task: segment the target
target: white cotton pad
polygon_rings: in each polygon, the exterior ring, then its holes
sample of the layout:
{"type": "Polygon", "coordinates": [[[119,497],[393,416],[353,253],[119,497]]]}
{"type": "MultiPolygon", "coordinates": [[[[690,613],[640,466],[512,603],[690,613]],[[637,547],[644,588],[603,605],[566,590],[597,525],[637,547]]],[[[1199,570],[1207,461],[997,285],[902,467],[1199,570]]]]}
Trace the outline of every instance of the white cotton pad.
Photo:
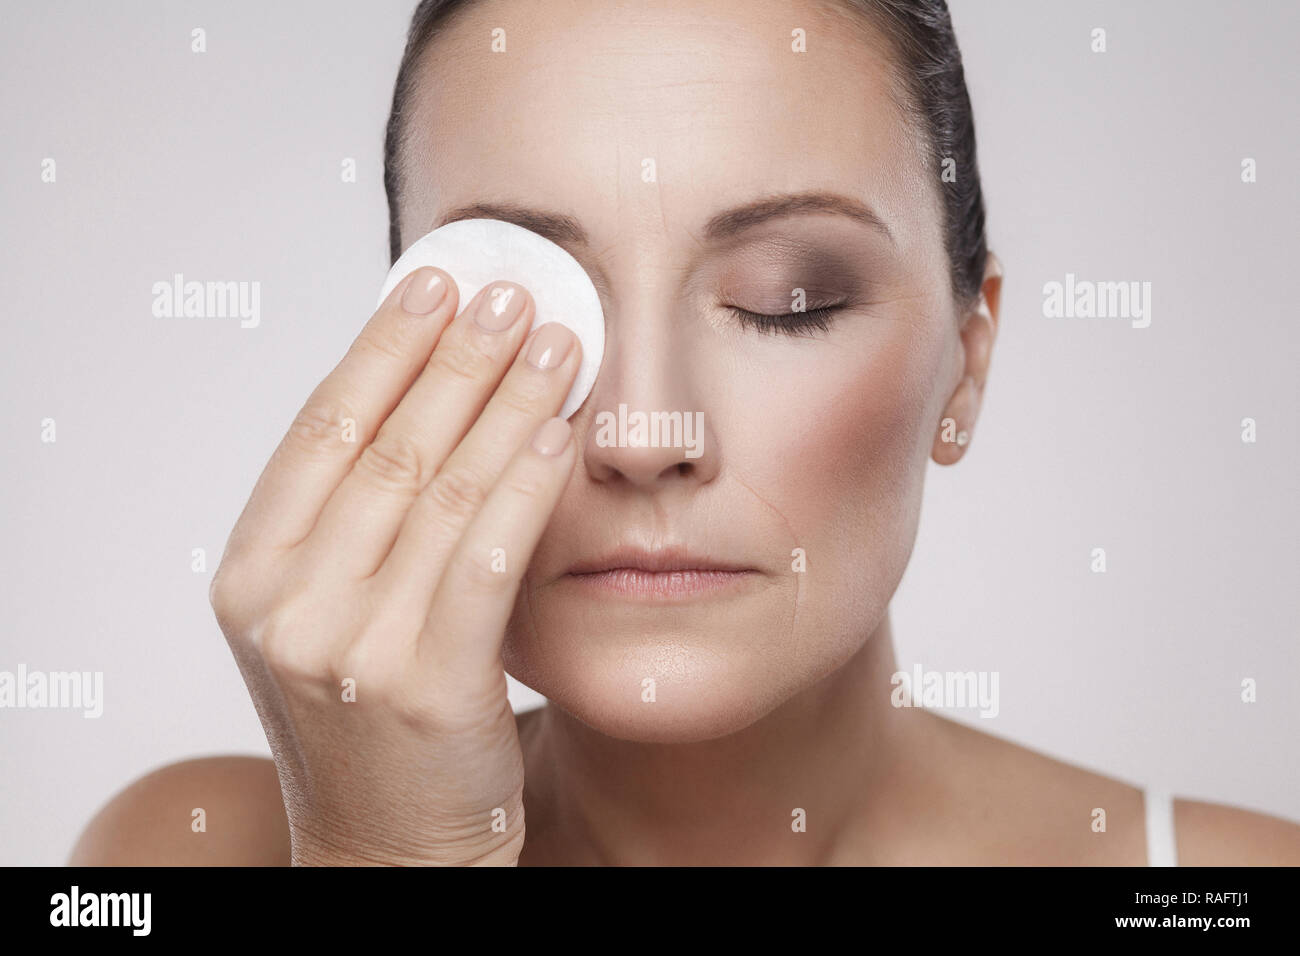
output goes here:
{"type": "Polygon", "coordinates": [[[603,356],[605,333],[604,317],[598,293],[583,267],[564,248],[529,230],[505,221],[479,218],[455,221],[432,231],[412,244],[391,268],[378,298],[381,304],[404,277],[421,266],[435,266],[449,273],[459,288],[459,308],[463,309],[483,287],[497,280],[516,282],[528,290],[537,305],[533,327],[553,320],[573,330],[582,345],[582,360],[577,376],[559,414],[567,419],[581,406],[593,388],[603,356]]]}

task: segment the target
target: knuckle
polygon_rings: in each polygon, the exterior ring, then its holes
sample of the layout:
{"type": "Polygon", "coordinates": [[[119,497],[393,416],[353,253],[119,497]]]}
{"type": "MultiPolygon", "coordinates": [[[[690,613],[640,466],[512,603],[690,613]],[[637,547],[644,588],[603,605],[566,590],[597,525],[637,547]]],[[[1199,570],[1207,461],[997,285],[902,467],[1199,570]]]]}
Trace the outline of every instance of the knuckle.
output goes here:
{"type": "Polygon", "coordinates": [[[215,571],[209,586],[208,593],[209,603],[219,621],[229,616],[235,608],[236,589],[232,579],[234,573],[232,569],[226,562],[222,562],[215,571]]]}
{"type": "Polygon", "coordinates": [[[535,419],[538,415],[538,407],[547,390],[543,389],[522,387],[513,385],[507,389],[500,390],[494,398],[505,411],[516,417],[524,419],[535,419]]]}
{"type": "Polygon", "coordinates": [[[295,682],[316,682],[328,674],[328,665],[321,652],[319,640],[315,639],[313,628],[304,626],[300,614],[283,606],[269,613],[258,628],[255,642],[265,667],[277,680],[295,682]]]}
{"type": "Polygon", "coordinates": [[[345,421],[353,417],[344,405],[313,400],[308,402],[299,412],[291,425],[288,433],[290,441],[302,448],[315,451],[340,444],[342,440],[342,430],[345,421]]]}
{"type": "Polygon", "coordinates": [[[393,668],[387,666],[374,644],[364,637],[348,645],[331,659],[328,670],[336,687],[345,679],[354,680],[359,700],[363,693],[368,700],[389,700],[392,695],[394,680],[393,668]]]}
{"type": "Polygon", "coordinates": [[[512,494],[532,501],[539,502],[545,500],[548,495],[548,488],[544,483],[536,478],[521,474],[516,474],[503,479],[502,483],[505,490],[512,494]]]}
{"type": "Polygon", "coordinates": [[[424,458],[417,444],[408,436],[381,430],[375,440],[364,449],[357,464],[384,485],[404,490],[418,490],[426,484],[429,476],[424,458]]]}
{"type": "Polygon", "coordinates": [[[409,338],[400,334],[396,325],[392,323],[384,324],[368,325],[357,338],[354,345],[358,352],[386,361],[405,363],[410,360],[409,349],[409,338]]]}
{"type": "Polygon", "coordinates": [[[448,513],[460,517],[468,517],[479,509],[486,497],[487,492],[484,484],[471,472],[461,469],[445,469],[433,478],[428,487],[428,495],[438,511],[448,513]]]}
{"type": "Polygon", "coordinates": [[[392,713],[407,727],[423,731],[440,730],[446,729],[450,721],[446,702],[440,700],[429,688],[415,685],[392,686],[387,701],[392,713]]]}
{"type": "Polygon", "coordinates": [[[455,341],[440,345],[432,354],[430,364],[435,371],[477,385],[485,385],[496,363],[494,358],[466,337],[462,336],[455,341]]]}
{"type": "Polygon", "coordinates": [[[247,623],[248,610],[252,603],[251,585],[252,579],[244,566],[226,559],[219,564],[209,585],[208,594],[209,602],[222,631],[239,633],[247,623]]]}
{"type": "Polygon", "coordinates": [[[495,570],[492,566],[489,554],[467,554],[462,557],[462,564],[460,570],[460,583],[470,591],[482,594],[492,594],[506,591],[515,583],[513,577],[504,571],[495,570]]]}

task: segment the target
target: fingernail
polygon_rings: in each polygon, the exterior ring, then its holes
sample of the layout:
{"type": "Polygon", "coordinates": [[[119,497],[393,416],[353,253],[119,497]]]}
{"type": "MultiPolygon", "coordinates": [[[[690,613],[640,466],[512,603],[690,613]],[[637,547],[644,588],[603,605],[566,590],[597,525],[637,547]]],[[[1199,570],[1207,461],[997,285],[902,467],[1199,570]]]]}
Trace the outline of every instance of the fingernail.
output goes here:
{"type": "Polygon", "coordinates": [[[533,338],[526,353],[526,360],[533,366],[539,369],[553,369],[563,362],[571,349],[574,336],[566,327],[557,323],[547,323],[539,328],[533,338]]]}
{"type": "Polygon", "coordinates": [[[552,456],[559,454],[567,444],[571,429],[567,421],[562,418],[554,417],[545,422],[537,431],[532,441],[532,448],[540,454],[552,456]]]}
{"type": "Polygon", "coordinates": [[[423,315],[432,312],[446,297],[448,286],[442,275],[430,267],[426,266],[416,270],[406,287],[401,298],[401,304],[404,310],[412,314],[423,315]]]}
{"type": "Polygon", "coordinates": [[[488,288],[480,298],[473,317],[476,323],[483,329],[493,332],[500,332],[509,328],[521,316],[527,295],[522,288],[510,283],[498,283],[488,288]]]}

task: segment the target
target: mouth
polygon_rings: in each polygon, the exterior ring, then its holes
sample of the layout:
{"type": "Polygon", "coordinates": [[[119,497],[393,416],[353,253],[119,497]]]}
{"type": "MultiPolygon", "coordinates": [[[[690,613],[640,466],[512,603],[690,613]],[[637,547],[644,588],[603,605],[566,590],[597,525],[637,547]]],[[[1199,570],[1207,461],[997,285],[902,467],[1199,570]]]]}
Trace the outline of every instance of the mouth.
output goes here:
{"type": "Polygon", "coordinates": [[[761,573],[753,567],[694,554],[683,548],[667,548],[653,551],[636,548],[621,548],[597,559],[576,563],[564,576],[597,596],[669,601],[721,593],[753,580],[761,573]]]}

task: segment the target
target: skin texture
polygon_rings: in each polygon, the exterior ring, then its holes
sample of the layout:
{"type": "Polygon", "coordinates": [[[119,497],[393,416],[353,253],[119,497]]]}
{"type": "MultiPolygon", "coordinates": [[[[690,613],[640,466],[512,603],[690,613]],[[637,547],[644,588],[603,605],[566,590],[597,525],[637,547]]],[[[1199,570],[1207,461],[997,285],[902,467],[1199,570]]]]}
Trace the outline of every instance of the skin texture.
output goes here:
{"type": "MultiPolygon", "coordinates": [[[[604,299],[608,348],[594,392],[573,420],[576,464],[528,563],[500,648],[506,669],[552,701],[517,721],[522,780],[505,773],[486,807],[519,784],[528,820],[520,864],[1145,864],[1141,793],[1125,783],[1076,768],[921,710],[890,706],[894,661],[888,606],[911,555],[928,461],[953,465],[967,449],[940,438],[946,417],[973,436],[998,324],[1002,266],[992,256],[978,301],[956,304],[950,292],[939,195],[898,106],[889,52],[880,35],[833,4],[741,2],[630,4],[577,0],[549,5],[544,20],[513,0],[481,0],[456,17],[431,48],[412,118],[401,228],[407,243],[473,203],[510,204],[573,218],[589,241],[563,243],[591,274],[604,299]],[[618,545],[677,546],[754,569],[743,587],[671,606],[592,595],[565,571],[618,545]],[[704,412],[704,455],[688,460],[681,449],[600,447],[593,417],[622,403],[639,410],[704,412]],[[708,228],[717,214],[763,197],[810,193],[850,197],[872,209],[884,228],[823,209],[783,215],[721,237],[708,228]],[[730,312],[789,313],[793,288],[807,289],[809,307],[843,302],[825,330],[798,336],[758,331],[730,312]],[[788,52],[792,23],[815,36],[815,56],[788,52]],[[507,29],[509,56],[485,53],[492,28],[507,29]],[[1091,808],[1107,809],[1107,833],[1091,832],[1091,808]],[[791,832],[794,807],[808,811],[808,833],[791,832]],[[806,552],[808,572],[791,571],[792,549],[806,552]],[[644,158],[654,159],[655,181],[643,181],[644,158]],[[654,680],[655,702],[642,699],[646,679],[654,680]]],[[[287,832],[331,830],[300,862],[340,861],[342,820],[377,804],[352,792],[308,800],[290,766],[303,743],[270,733],[286,801],[273,798],[271,762],[198,762],[162,770],[117,797],[84,834],[73,862],[201,862],[190,836],[150,837],[153,820],[203,796],[242,828],[229,854],[263,864],[288,862],[287,832]],[[258,781],[213,795],[203,779],[258,781]]],[[[1245,811],[1180,800],[1176,817],[1180,863],[1300,863],[1300,826],[1245,811]]],[[[372,862],[429,862],[426,854],[397,852],[386,834],[369,834],[372,862]]],[[[407,762],[425,759],[416,741],[371,769],[398,781],[407,762]]],[[[438,862],[474,862],[486,851],[477,845],[438,862]]],[[[395,784],[393,807],[412,792],[395,784]]]]}

